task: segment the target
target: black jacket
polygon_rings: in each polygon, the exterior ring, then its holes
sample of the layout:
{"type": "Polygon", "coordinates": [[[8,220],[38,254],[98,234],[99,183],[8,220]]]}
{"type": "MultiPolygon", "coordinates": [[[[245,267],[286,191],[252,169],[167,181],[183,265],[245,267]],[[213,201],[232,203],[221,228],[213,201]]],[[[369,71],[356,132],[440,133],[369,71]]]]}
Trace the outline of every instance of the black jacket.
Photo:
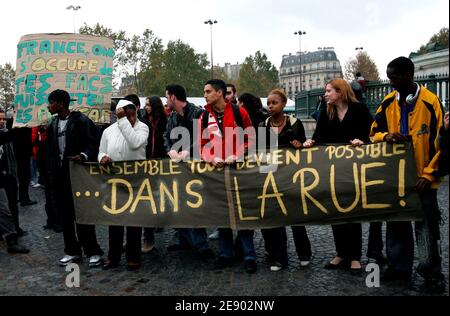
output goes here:
{"type": "Polygon", "coordinates": [[[170,135],[173,129],[177,127],[183,127],[187,128],[190,134],[190,143],[186,145],[192,146],[190,147],[192,150],[193,138],[193,120],[199,119],[204,110],[191,103],[187,103],[186,107],[183,109],[184,113],[184,116],[180,116],[177,112],[172,112],[168,120],[165,133],[164,134],[164,145],[167,154],[171,150],[172,146],[180,140],[181,136],[176,139],[170,139],[170,135]]]}
{"type": "MultiPolygon", "coordinates": [[[[302,143],[306,141],[305,130],[303,125],[301,121],[293,116],[285,115],[287,119],[286,124],[281,132],[277,135],[278,141],[278,147],[287,147],[291,146],[290,142],[297,140],[302,143]]],[[[260,123],[259,127],[266,127],[266,146],[269,146],[270,137],[270,133],[274,133],[271,128],[269,122],[270,124],[270,117],[264,121],[260,123]]]]}
{"type": "Polygon", "coordinates": [[[47,170],[51,175],[56,172],[58,172],[61,167],[63,162],[68,162],[69,158],[76,156],[82,153],[86,154],[89,161],[95,162],[97,159],[99,145],[97,129],[92,121],[85,115],[79,112],[71,112],[68,119],[65,136],[66,142],[65,151],[63,155],[63,161],[60,160],[60,153],[58,141],[58,128],[59,118],[55,117],[49,124],[47,128],[47,170]]]}
{"type": "Polygon", "coordinates": [[[149,130],[149,135],[147,144],[146,149],[146,156],[148,159],[155,158],[166,158],[166,150],[164,144],[164,134],[166,130],[167,122],[167,117],[163,117],[159,119],[155,129],[153,127],[152,123],[150,122],[144,117],[142,121],[148,126],[149,130]]]}
{"type": "Polygon", "coordinates": [[[338,143],[343,144],[347,144],[354,139],[358,139],[366,143],[370,142],[369,136],[371,127],[373,120],[372,116],[369,111],[368,108],[358,103],[351,103],[345,116],[341,123],[336,115],[330,122],[326,109],[321,111],[314,134],[312,138],[316,143],[327,144],[334,144],[338,143]]]}
{"type": "Polygon", "coordinates": [[[0,188],[4,188],[7,181],[8,181],[8,177],[16,178],[16,162],[12,145],[11,140],[12,142],[12,132],[4,130],[0,130],[0,145],[2,148],[2,153],[0,157],[0,188]]]}

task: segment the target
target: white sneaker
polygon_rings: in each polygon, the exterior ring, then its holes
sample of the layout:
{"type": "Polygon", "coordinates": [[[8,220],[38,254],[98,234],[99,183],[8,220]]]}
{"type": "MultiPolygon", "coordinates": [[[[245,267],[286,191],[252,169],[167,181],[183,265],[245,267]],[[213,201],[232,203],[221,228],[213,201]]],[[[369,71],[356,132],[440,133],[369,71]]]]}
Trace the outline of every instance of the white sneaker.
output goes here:
{"type": "Polygon", "coordinates": [[[309,265],[310,263],[310,261],[300,261],[300,265],[301,267],[305,267],[309,265]]]}
{"type": "Polygon", "coordinates": [[[59,260],[60,267],[61,266],[67,266],[69,263],[80,262],[82,258],[81,256],[75,256],[65,255],[64,257],[59,260]]]}
{"type": "Polygon", "coordinates": [[[37,188],[41,187],[41,184],[37,183],[36,183],[32,185],[33,188],[37,188]]]}
{"type": "Polygon", "coordinates": [[[102,265],[103,261],[100,255],[94,255],[89,258],[89,267],[97,267],[101,265],[102,265]]]}
{"type": "Polygon", "coordinates": [[[283,269],[283,267],[280,263],[276,262],[272,264],[270,268],[270,271],[275,272],[277,272],[283,269]]]}
{"type": "Polygon", "coordinates": [[[210,234],[208,238],[212,240],[216,240],[219,239],[219,231],[217,229],[212,233],[210,234]]]}

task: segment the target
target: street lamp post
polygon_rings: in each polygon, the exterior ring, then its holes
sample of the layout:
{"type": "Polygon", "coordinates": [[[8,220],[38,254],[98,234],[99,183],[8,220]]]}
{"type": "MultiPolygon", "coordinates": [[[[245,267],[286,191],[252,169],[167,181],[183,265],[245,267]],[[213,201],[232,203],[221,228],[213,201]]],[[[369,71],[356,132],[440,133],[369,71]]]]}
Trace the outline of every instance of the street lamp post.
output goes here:
{"type": "Polygon", "coordinates": [[[77,5],[68,5],[70,6],[66,7],[67,10],[71,10],[75,11],[73,13],[73,23],[74,33],[76,33],[75,16],[76,13],[80,8],[81,10],[81,6],[77,5]]]}
{"type": "Polygon", "coordinates": [[[214,77],[214,71],[213,54],[213,45],[212,28],[213,24],[217,24],[218,23],[215,19],[214,21],[210,19],[210,20],[205,21],[204,24],[209,24],[210,26],[210,30],[211,48],[211,79],[215,78],[214,77]]]}
{"type": "MultiPolygon", "coordinates": [[[[356,46],[355,51],[357,51],[356,56],[356,64],[359,69],[359,65],[360,66],[359,64],[358,55],[360,52],[361,54],[364,48],[362,47],[357,47],[356,46]]],[[[355,70],[358,72],[360,71],[360,69],[355,70]]]]}
{"type": "Polygon", "coordinates": [[[298,30],[300,31],[296,31],[294,34],[299,36],[299,71],[300,81],[299,92],[302,92],[302,62],[301,57],[302,59],[301,52],[301,36],[306,34],[306,32],[302,31],[298,30]]]}

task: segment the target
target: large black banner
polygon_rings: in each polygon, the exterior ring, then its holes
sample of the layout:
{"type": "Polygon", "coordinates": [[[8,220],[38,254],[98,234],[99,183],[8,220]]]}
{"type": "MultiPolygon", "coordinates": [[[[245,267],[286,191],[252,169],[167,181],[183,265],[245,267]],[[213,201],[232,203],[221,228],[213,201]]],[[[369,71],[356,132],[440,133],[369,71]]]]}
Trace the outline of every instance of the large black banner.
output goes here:
{"type": "Polygon", "coordinates": [[[204,162],[176,163],[168,159],[143,161],[117,162],[105,167],[95,164],[71,164],[71,179],[77,219],[78,223],[154,227],[176,227],[180,228],[211,227],[229,227],[238,229],[278,227],[282,226],[394,220],[413,220],[422,218],[419,198],[414,189],[417,179],[412,147],[411,143],[390,145],[386,143],[377,143],[355,148],[351,146],[317,146],[303,150],[285,149],[253,155],[243,162],[219,170],[204,162]]]}

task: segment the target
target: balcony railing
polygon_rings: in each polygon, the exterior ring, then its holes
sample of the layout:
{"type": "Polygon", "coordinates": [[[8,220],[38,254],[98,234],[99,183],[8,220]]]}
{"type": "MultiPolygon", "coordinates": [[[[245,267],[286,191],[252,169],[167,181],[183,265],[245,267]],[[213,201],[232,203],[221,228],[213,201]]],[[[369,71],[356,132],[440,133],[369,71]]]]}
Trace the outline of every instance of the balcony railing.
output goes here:
{"type": "MultiPolygon", "coordinates": [[[[416,77],[415,81],[425,86],[439,97],[444,107],[445,112],[449,110],[449,74],[439,74],[437,75],[432,75],[420,77],[416,77]]],[[[314,90],[304,91],[296,95],[296,116],[300,118],[311,118],[311,114],[316,110],[317,101],[319,96],[324,94],[324,89],[312,89],[314,90]]],[[[389,81],[370,82],[368,84],[365,99],[367,105],[373,115],[374,115],[377,109],[386,95],[392,91],[389,81]]]]}

